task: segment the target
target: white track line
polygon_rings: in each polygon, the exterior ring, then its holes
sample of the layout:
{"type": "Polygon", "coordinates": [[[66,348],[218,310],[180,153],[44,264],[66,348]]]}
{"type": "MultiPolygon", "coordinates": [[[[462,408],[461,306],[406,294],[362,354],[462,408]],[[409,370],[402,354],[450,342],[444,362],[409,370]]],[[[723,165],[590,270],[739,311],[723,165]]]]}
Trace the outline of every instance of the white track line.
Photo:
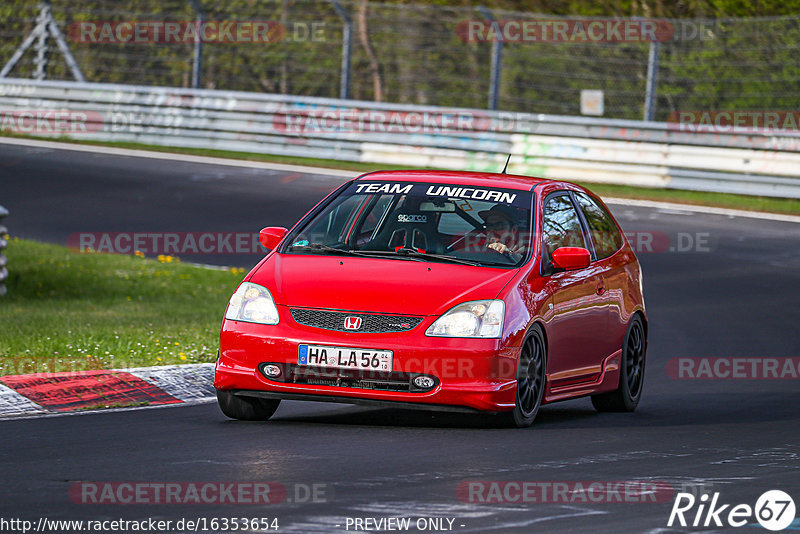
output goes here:
{"type": "Polygon", "coordinates": [[[198,400],[169,404],[141,406],[112,408],[107,408],[92,410],[83,410],[68,412],[49,412],[43,411],[35,413],[32,412],[24,414],[20,413],[7,416],[0,416],[0,426],[5,421],[10,421],[26,419],[86,416],[105,414],[119,412],[126,412],[140,410],[148,410],[167,409],[205,404],[216,402],[216,398],[204,398],[198,400]]]}
{"type": "MultiPolygon", "coordinates": [[[[0,136],[0,143],[5,144],[62,150],[67,150],[110,155],[179,161],[193,163],[283,171],[351,178],[363,173],[359,171],[352,171],[305,166],[191,155],[168,152],[160,152],[91,145],[85,145],[61,142],[5,137],[0,136]]],[[[610,204],[661,209],[670,209],[698,213],[750,218],[783,222],[800,223],[800,216],[732,209],[666,202],[609,197],[603,200],[610,204]]]]}
{"type": "Polygon", "coordinates": [[[603,200],[608,204],[621,205],[635,207],[642,207],[685,211],[694,213],[711,214],[735,217],[744,217],[785,222],[800,223],[800,216],[743,210],[732,209],[686,204],[622,198],[604,197],[603,200]]]}

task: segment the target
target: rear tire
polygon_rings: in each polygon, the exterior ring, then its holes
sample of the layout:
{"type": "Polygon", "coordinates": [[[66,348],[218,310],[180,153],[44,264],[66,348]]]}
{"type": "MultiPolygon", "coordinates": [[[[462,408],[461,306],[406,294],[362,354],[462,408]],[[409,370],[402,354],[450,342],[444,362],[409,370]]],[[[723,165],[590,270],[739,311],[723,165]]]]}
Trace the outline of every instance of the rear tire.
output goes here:
{"type": "Polygon", "coordinates": [[[217,390],[217,398],[220,409],[226,416],[232,419],[251,421],[266,421],[274,414],[280,403],[280,399],[268,399],[256,397],[243,397],[237,396],[229,391],[217,390]]]}
{"type": "Polygon", "coordinates": [[[618,388],[614,391],[591,396],[592,403],[595,409],[600,412],[633,412],[636,408],[642,395],[646,356],[647,341],[643,322],[639,315],[635,315],[629,324],[623,344],[618,388]]]}
{"type": "Polygon", "coordinates": [[[534,421],[541,405],[545,386],[546,350],[545,337],[539,325],[533,327],[524,342],[520,355],[517,372],[517,388],[515,408],[506,415],[508,422],[519,428],[529,427],[534,421]]]}

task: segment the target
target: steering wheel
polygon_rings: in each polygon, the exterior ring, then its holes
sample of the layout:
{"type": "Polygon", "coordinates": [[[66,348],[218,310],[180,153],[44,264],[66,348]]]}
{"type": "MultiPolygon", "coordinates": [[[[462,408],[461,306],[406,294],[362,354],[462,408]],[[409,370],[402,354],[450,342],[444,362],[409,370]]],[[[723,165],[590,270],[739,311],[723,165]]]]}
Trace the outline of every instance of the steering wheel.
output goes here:
{"type": "Polygon", "coordinates": [[[487,249],[498,254],[505,256],[510,252],[510,249],[506,248],[507,249],[503,252],[489,246],[493,243],[487,243],[486,245],[486,249],[487,249]]]}

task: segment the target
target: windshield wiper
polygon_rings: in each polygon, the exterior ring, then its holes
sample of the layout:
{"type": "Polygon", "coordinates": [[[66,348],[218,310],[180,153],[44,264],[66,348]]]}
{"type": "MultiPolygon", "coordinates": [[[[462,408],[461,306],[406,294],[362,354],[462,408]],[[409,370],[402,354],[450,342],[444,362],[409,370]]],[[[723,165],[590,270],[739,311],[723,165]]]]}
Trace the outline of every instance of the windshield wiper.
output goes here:
{"type": "Polygon", "coordinates": [[[424,253],[409,247],[400,248],[395,251],[367,250],[358,251],[349,249],[341,249],[320,243],[311,243],[304,245],[291,245],[290,250],[303,249],[315,251],[323,251],[336,254],[366,257],[402,257],[400,258],[416,261],[425,261],[432,259],[453,263],[475,266],[484,266],[481,263],[440,254],[424,253]]]}
{"type": "Polygon", "coordinates": [[[341,249],[320,243],[312,243],[308,244],[300,245],[295,244],[288,248],[294,250],[301,249],[316,251],[323,251],[336,254],[356,256],[367,257],[370,256],[357,251],[346,249],[341,249]]]}
{"type": "Polygon", "coordinates": [[[362,256],[369,257],[391,257],[396,258],[399,256],[401,259],[415,261],[426,261],[415,256],[400,254],[394,251],[368,250],[362,250],[354,253],[362,256]]]}
{"type": "Polygon", "coordinates": [[[439,254],[428,253],[424,253],[412,248],[406,247],[399,248],[395,251],[369,251],[369,253],[379,255],[400,256],[407,257],[411,259],[417,259],[421,261],[425,261],[428,259],[435,259],[453,263],[475,266],[482,266],[479,262],[472,261],[439,254]]]}
{"type": "MultiPolygon", "coordinates": [[[[389,255],[395,257],[399,255],[393,251],[358,251],[350,249],[341,249],[320,243],[311,243],[306,245],[294,245],[289,248],[294,249],[303,249],[315,251],[323,251],[337,254],[370,258],[377,256],[385,256],[389,255]]],[[[402,259],[406,259],[414,261],[425,261],[416,257],[402,256],[402,259]]]]}
{"type": "Polygon", "coordinates": [[[422,258],[430,258],[452,263],[474,266],[482,266],[482,264],[478,262],[454,257],[441,254],[429,253],[423,253],[410,248],[402,248],[395,253],[422,258]]]}

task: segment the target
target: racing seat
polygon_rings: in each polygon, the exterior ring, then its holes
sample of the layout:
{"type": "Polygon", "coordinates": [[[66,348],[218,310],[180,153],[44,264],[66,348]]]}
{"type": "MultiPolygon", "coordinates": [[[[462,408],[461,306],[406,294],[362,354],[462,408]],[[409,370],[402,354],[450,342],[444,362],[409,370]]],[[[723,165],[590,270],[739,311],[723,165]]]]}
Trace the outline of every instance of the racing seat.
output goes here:
{"type": "Polygon", "coordinates": [[[399,247],[405,247],[424,250],[426,252],[440,254],[444,252],[441,236],[437,230],[438,218],[436,213],[432,213],[408,210],[399,210],[392,215],[393,220],[381,232],[366,248],[384,247],[384,243],[387,250],[394,250],[399,247]]]}

